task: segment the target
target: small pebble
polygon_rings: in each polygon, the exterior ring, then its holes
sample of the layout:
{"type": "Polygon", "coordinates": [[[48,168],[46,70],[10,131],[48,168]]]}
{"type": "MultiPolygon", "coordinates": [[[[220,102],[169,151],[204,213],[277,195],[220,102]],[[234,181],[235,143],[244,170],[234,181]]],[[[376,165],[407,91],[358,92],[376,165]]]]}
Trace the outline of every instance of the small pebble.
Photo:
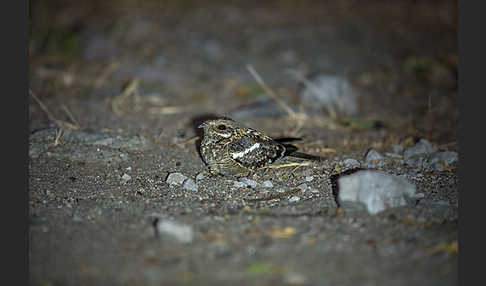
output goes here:
{"type": "Polygon", "coordinates": [[[306,191],[308,188],[307,184],[302,184],[296,187],[299,188],[302,192],[302,193],[306,192],[306,191]]]}
{"type": "Polygon", "coordinates": [[[187,190],[194,191],[192,192],[197,192],[198,190],[198,186],[193,179],[189,178],[185,180],[183,184],[183,188],[187,190]]]}
{"type": "Polygon", "coordinates": [[[445,151],[447,152],[436,152],[429,155],[427,161],[424,165],[424,167],[438,171],[444,171],[445,167],[449,166],[449,165],[458,160],[458,153],[450,151],[445,151]]]}
{"type": "Polygon", "coordinates": [[[233,181],[233,183],[234,187],[239,188],[243,188],[247,186],[246,183],[237,181],[233,181]]]}
{"type": "Polygon", "coordinates": [[[125,173],[124,173],[122,177],[120,178],[125,182],[126,182],[130,180],[131,178],[131,176],[125,173]]]}
{"type": "Polygon", "coordinates": [[[271,188],[273,187],[273,183],[271,181],[267,180],[263,182],[262,185],[263,187],[267,188],[271,188]]]}
{"type": "Polygon", "coordinates": [[[286,284],[293,285],[304,285],[308,284],[309,281],[308,280],[303,274],[290,271],[292,272],[286,272],[283,277],[283,281],[284,280],[286,284]]]}
{"type": "Polygon", "coordinates": [[[180,173],[176,172],[174,173],[170,173],[167,178],[166,181],[169,185],[182,185],[187,178],[187,177],[180,173]]]}
{"type": "Polygon", "coordinates": [[[365,165],[369,168],[376,168],[383,167],[386,165],[384,161],[383,162],[384,157],[374,149],[371,149],[366,153],[365,158],[365,165]]]}
{"type": "Polygon", "coordinates": [[[305,107],[312,109],[327,109],[332,108],[335,112],[340,112],[346,115],[354,115],[358,110],[358,105],[356,93],[354,91],[352,85],[345,77],[329,74],[320,74],[308,80],[310,81],[299,94],[305,107]]]}
{"type": "Polygon", "coordinates": [[[192,227],[189,225],[182,224],[169,220],[163,220],[158,222],[156,228],[159,235],[162,240],[168,239],[173,240],[184,243],[191,243],[193,240],[193,234],[192,227]]]}
{"type": "Polygon", "coordinates": [[[315,178],[312,176],[306,176],[305,179],[306,182],[310,182],[315,178]]]}
{"type": "Polygon", "coordinates": [[[429,154],[437,151],[435,147],[434,147],[425,139],[420,139],[414,146],[409,148],[405,150],[403,156],[404,154],[405,159],[407,159],[413,156],[421,155],[425,154],[429,154]]]}
{"type": "Polygon", "coordinates": [[[359,168],[361,165],[359,161],[355,159],[351,158],[348,158],[341,162],[347,168],[359,168]]]}
{"type": "Polygon", "coordinates": [[[250,188],[254,188],[258,186],[259,184],[259,183],[253,180],[246,178],[241,178],[239,181],[246,184],[246,185],[252,187],[250,188]]]}
{"type": "Polygon", "coordinates": [[[203,172],[199,172],[201,173],[198,173],[196,177],[196,181],[198,181],[204,179],[205,177],[203,172]]]}
{"type": "Polygon", "coordinates": [[[300,197],[298,196],[293,196],[289,198],[289,201],[292,202],[296,202],[300,201],[300,197]]]}

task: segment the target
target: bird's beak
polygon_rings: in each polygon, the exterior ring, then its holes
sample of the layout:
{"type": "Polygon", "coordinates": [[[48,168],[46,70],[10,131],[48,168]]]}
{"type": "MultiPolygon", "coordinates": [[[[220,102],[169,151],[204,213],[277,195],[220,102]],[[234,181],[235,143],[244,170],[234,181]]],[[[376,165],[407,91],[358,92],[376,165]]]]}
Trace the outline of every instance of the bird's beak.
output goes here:
{"type": "Polygon", "coordinates": [[[203,123],[201,124],[196,128],[204,128],[206,125],[206,123],[203,123]]]}

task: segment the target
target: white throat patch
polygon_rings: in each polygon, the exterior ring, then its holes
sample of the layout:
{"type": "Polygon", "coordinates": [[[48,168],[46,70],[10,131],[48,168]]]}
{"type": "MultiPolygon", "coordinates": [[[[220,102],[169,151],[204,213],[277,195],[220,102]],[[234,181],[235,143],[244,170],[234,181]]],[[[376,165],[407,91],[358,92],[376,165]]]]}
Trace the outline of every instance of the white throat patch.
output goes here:
{"type": "Polygon", "coordinates": [[[229,133],[222,133],[214,132],[217,134],[222,137],[227,138],[231,137],[231,133],[227,134],[229,133]]]}

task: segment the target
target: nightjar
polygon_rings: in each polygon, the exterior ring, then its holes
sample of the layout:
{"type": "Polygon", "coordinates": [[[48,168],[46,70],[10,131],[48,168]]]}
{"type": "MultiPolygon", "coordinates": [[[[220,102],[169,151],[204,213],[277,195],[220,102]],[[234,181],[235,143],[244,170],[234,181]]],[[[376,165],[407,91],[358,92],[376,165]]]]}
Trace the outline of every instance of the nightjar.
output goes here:
{"type": "Polygon", "coordinates": [[[286,147],[260,132],[251,128],[246,127],[230,119],[207,120],[198,127],[203,128],[204,132],[200,148],[200,153],[203,160],[208,167],[211,174],[217,174],[235,176],[242,176],[247,175],[259,168],[271,164],[285,155],[286,147]]]}

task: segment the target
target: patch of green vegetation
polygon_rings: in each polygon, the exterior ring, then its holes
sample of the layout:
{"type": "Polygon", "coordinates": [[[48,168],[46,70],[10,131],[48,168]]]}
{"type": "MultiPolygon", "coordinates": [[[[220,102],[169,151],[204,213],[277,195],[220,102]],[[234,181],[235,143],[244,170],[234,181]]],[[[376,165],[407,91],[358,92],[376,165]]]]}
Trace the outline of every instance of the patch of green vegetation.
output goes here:
{"type": "Polygon", "coordinates": [[[248,85],[248,91],[250,95],[255,96],[262,96],[264,93],[265,92],[263,88],[259,85],[248,85]]]}
{"type": "Polygon", "coordinates": [[[272,274],[277,272],[277,267],[274,265],[269,263],[263,262],[256,262],[247,266],[246,271],[248,274],[253,275],[261,275],[272,274]]]}
{"type": "Polygon", "coordinates": [[[375,121],[361,119],[353,117],[343,117],[341,120],[343,125],[349,126],[355,129],[360,130],[371,129],[377,126],[375,121]]]}
{"type": "Polygon", "coordinates": [[[414,56],[410,56],[405,60],[404,67],[406,71],[419,73],[427,71],[431,66],[435,64],[435,63],[434,59],[427,57],[414,56]]]}
{"type": "Polygon", "coordinates": [[[72,55],[78,55],[81,51],[81,43],[80,36],[78,32],[71,32],[62,36],[60,39],[60,48],[61,52],[72,55]]]}

